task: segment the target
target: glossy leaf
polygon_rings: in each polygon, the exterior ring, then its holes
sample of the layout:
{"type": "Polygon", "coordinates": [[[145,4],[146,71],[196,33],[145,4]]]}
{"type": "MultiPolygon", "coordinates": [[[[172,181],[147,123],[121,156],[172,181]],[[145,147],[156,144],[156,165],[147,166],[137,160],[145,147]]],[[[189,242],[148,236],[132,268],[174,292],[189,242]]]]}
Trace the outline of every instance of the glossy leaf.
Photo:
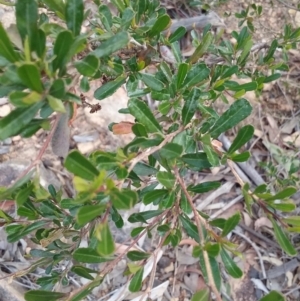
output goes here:
{"type": "Polygon", "coordinates": [[[3,140],[7,138],[15,135],[19,133],[19,131],[23,129],[35,116],[40,108],[44,105],[44,102],[38,102],[34,104],[25,108],[18,108],[14,110],[6,116],[0,119],[0,140],[3,140]]]}
{"type": "Polygon", "coordinates": [[[139,122],[145,126],[146,130],[153,133],[154,132],[160,132],[161,128],[153,114],[149,108],[144,102],[139,100],[135,98],[133,98],[129,100],[129,102],[128,107],[130,112],[139,122]]]}
{"type": "Polygon", "coordinates": [[[94,92],[94,97],[99,100],[101,100],[110,96],[119,88],[125,83],[126,79],[124,76],[121,76],[116,79],[112,81],[108,82],[104,84],[100,87],[94,92]]]}
{"type": "Polygon", "coordinates": [[[137,194],[135,191],[123,189],[124,190],[121,190],[114,189],[110,191],[110,194],[111,200],[113,204],[116,209],[127,209],[127,210],[131,208],[137,203],[138,199],[137,194]]]}
{"type": "Polygon", "coordinates": [[[266,197],[266,201],[271,201],[275,200],[279,199],[278,200],[287,198],[293,195],[297,192],[297,189],[294,187],[288,187],[284,189],[280,192],[271,197],[267,198],[266,197]]]}
{"type": "Polygon", "coordinates": [[[240,129],[236,137],[232,143],[228,151],[229,155],[233,153],[245,144],[253,137],[254,131],[254,127],[251,125],[247,125],[240,129]]]}
{"type": "Polygon", "coordinates": [[[184,105],[182,111],[182,121],[184,125],[187,125],[191,120],[195,113],[196,112],[199,99],[199,96],[200,90],[194,88],[190,93],[184,103],[184,105]]]}
{"type": "Polygon", "coordinates": [[[111,233],[109,226],[107,222],[100,224],[95,228],[94,233],[94,234],[98,241],[97,248],[98,253],[103,256],[107,256],[113,254],[113,253],[115,249],[114,239],[111,233]]]}
{"type": "Polygon", "coordinates": [[[178,68],[177,77],[177,89],[180,89],[182,87],[183,83],[185,80],[189,67],[190,66],[186,63],[181,63],[178,68]]]}
{"type": "Polygon", "coordinates": [[[141,232],[145,230],[145,227],[138,227],[136,228],[135,228],[132,230],[130,235],[132,236],[130,237],[135,237],[139,235],[141,232]]]}
{"type": "Polygon", "coordinates": [[[77,215],[77,223],[80,225],[84,225],[103,213],[106,207],[105,205],[85,205],[78,210],[77,215]]]}
{"type": "Polygon", "coordinates": [[[212,190],[219,188],[222,185],[220,184],[222,183],[214,181],[216,182],[209,182],[201,183],[197,185],[189,187],[188,186],[188,191],[191,191],[197,193],[204,193],[209,191],[212,190]]]}
{"type": "Polygon", "coordinates": [[[24,84],[25,85],[30,89],[39,93],[43,93],[43,85],[41,80],[41,76],[40,72],[35,64],[31,63],[24,63],[18,67],[17,71],[20,78],[24,84]]]}
{"type": "Polygon", "coordinates": [[[92,280],[95,278],[89,273],[96,273],[96,271],[90,269],[82,266],[73,266],[71,269],[71,271],[75,273],[81,277],[83,277],[90,280],[92,280]]]}
{"type": "Polygon", "coordinates": [[[109,261],[110,259],[100,256],[98,252],[94,249],[90,248],[77,248],[73,254],[73,256],[74,260],[84,263],[92,263],[90,264],[96,263],[100,263],[109,261]]]}
{"type": "Polygon", "coordinates": [[[80,34],[81,26],[83,21],[84,15],[84,7],[83,0],[67,0],[66,3],[65,11],[65,15],[67,27],[73,34],[75,36],[79,35],[80,34]]]}
{"type": "Polygon", "coordinates": [[[157,180],[164,186],[167,188],[172,189],[174,187],[175,183],[176,180],[174,175],[172,173],[168,172],[161,171],[156,174],[156,176],[157,180]]]}
{"type": "Polygon", "coordinates": [[[230,156],[230,159],[235,162],[244,162],[248,160],[251,156],[250,152],[248,151],[238,154],[234,154],[230,156]]]}
{"type": "Polygon", "coordinates": [[[210,299],[210,292],[208,288],[206,288],[198,291],[194,294],[193,295],[191,301],[209,301],[210,299]]]}
{"type": "Polygon", "coordinates": [[[129,216],[128,220],[130,223],[141,222],[146,222],[147,220],[159,215],[162,214],[163,210],[149,210],[147,211],[138,213],[134,213],[129,216]]]}
{"type": "Polygon", "coordinates": [[[199,171],[205,169],[205,168],[209,168],[212,166],[210,162],[209,162],[206,154],[204,153],[200,153],[194,153],[186,154],[181,157],[182,161],[187,164],[190,168],[193,168],[199,171]]]}
{"type": "Polygon", "coordinates": [[[53,71],[60,69],[61,73],[64,70],[65,66],[68,62],[69,58],[68,54],[70,50],[70,48],[74,41],[72,34],[70,31],[63,31],[58,34],[58,35],[55,42],[53,52],[54,52],[55,58],[52,63],[53,71]]]}
{"type": "Polygon", "coordinates": [[[247,100],[242,98],[243,99],[236,100],[224,114],[219,117],[221,118],[219,118],[211,129],[210,132],[212,138],[216,138],[222,133],[233,127],[250,115],[252,111],[252,108],[250,104],[247,100]]]}
{"type": "Polygon", "coordinates": [[[195,240],[196,242],[200,243],[200,239],[198,231],[197,226],[193,223],[187,218],[181,215],[179,215],[179,218],[183,226],[183,227],[188,235],[189,236],[195,240]]]}
{"type": "Polygon", "coordinates": [[[161,200],[166,197],[169,193],[169,191],[165,189],[155,189],[155,190],[144,193],[146,194],[143,197],[143,203],[146,205],[150,204],[154,202],[157,202],[161,200]]]}
{"type": "Polygon", "coordinates": [[[128,33],[124,32],[119,32],[112,37],[105,41],[101,43],[101,45],[92,52],[96,57],[101,58],[109,55],[126,46],[129,42],[129,37],[128,33]]]}
{"type": "Polygon", "coordinates": [[[199,58],[201,58],[208,49],[208,48],[211,44],[214,38],[213,34],[209,31],[208,31],[203,38],[200,44],[196,49],[192,55],[189,59],[188,61],[192,63],[196,62],[199,58]]]}
{"type": "Polygon", "coordinates": [[[139,292],[142,286],[142,280],[144,271],[144,267],[141,267],[136,273],[131,280],[129,286],[129,291],[134,292],[139,292]]]}
{"type": "Polygon", "coordinates": [[[89,160],[84,157],[81,153],[76,150],[71,152],[70,152],[65,161],[65,167],[71,172],[81,178],[91,181],[95,179],[95,177],[99,175],[99,172],[89,160]]]}
{"type": "Polygon", "coordinates": [[[206,79],[207,79],[210,73],[210,69],[203,63],[198,63],[194,65],[193,65],[191,69],[188,72],[184,82],[183,86],[191,87],[200,83],[206,79]]]}
{"type": "Polygon", "coordinates": [[[181,39],[186,33],[186,28],[182,26],[179,27],[170,35],[168,39],[170,43],[172,43],[181,39]]]}
{"type": "Polygon", "coordinates": [[[139,261],[149,258],[151,255],[148,253],[137,251],[130,251],[127,253],[127,257],[132,261],[139,261]]]}
{"type": "Polygon", "coordinates": [[[287,300],[285,298],[280,292],[276,291],[270,291],[267,295],[260,299],[259,301],[283,301],[287,300]]]}
{"type": "MultiPolygon", "coordinates": [[[[212,257],[208,255],[209,259],[209,263],[211,267],[212,274],[215,282],[215,284],[218,290],[220,291],[221,283],[221,277],[220,273],[219,264],[216,259],[215,257],[212,257]]],[[[209,281],[207,273],[207,269],[204,258],[203,253],[204,252],[200,252],[199,260],[200,262],[201,270],[205,280],[207,284],[209,281]]]]}
{"type": "Polygon", "coordinates": [[[297,252],[293,246],[288,238],[286,233],[283,230],[272,217],[270,219],[273,225],[274,231],[275,236],[277,241],[281,247],[287,254],[291,256],[295,256],[297,253],[297,252]]]}
{"type": "Polygon", "coordinates": [[[160,91],[164,89],[164,84],[153,75],[145,73],[142,73],[141,76],[142,76],[142,80],[145,84],[147,86],[152,89],[156,91],[160,91]]]}
{"type": "Polygon", "coordinates": [[[234,215],[227,219],[222,232],[222,236],[225,236],[231,232],[238,224],[241,218],[240,213],[239,213],[234,214],[234,215]]]}
{"type": "Polygon", "coordinates": [[[14,63],[15,62],[19,60],[19,56],[15,51],[13,45],[10,40],[5,29],[4,28],[1,22],[0,23],[0,55],[2,56],[10,62],[14,63]]]}
{"type": "Polygon", "coordinates": [[[37,301],[44,300],[51,301],[55,301],[62,298],[67,296],[68,295],[67,293],[53,292],[42,290],[30,290],[32,291],[26,292],[24,297],[26,301],[37,301]]]}
{"type": "Polygon", "coordinates": [[[97,71],[100,65],[99,59],[96,56],[92,55],[87,55],[83,60],[75,62],[75,66],[78,72],[83,75],[85,76],[92,77],[97,71]]]}
{"type": "Polygon", "coordinates": [[[165,15],[160,16],[156,21],[153,26],[148,33],[148,35],[151,37],[155,37],[153,36],[157,35],[163,31],[171,24],[171,20],[169,16],[170,15],[165,14],[165,15]]]}
{"type": "Polygon", "coordinates": [[[183,151],[183,147],[181,145],[174,143],[169,143],[167,144],[161,148],[159,152],[161,156],[167,159],[172,159],[177,158],[181,155],[183,151]]]}
{"type": "Polygon", "coordinates": [[[230,275],[234,278],[238,278],[242,277],[243,273],[242,271],[236,264],[230,256],[225,249],[222,248],[220,253],[222,261],[223,261],[225,268],[229,275],[230,275]]]}

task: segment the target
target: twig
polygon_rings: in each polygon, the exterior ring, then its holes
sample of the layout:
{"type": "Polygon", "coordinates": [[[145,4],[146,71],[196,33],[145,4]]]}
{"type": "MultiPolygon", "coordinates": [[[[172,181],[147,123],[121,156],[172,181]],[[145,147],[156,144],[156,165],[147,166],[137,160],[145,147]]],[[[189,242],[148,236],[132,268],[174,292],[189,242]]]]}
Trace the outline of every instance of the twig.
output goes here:
{"type": "MultiPolygon", "coordinates": [[[[203,233],[201,225],[201,222],[207,229],[207,223],[204,218],[201,217],[198,213],[193,203],[193,201],[187,190],[184,182],[180,175],[178,170],[175,166],[174,170],[176,178],[180,185],[192,209],[196,223],[199,234],[200,241],[202,245],[205,243],[205,239],[203,233]]],[[[208,254],[204,249],[203,251],[203,255],[207,272],[208,281],[209,283],[208,284],[214,293],[217,301],[222,301],[221,295],[220,294],[216,286],[213,276],[211,266],[209,260],[208,254]]]]}
{"type": "Polygon", "coordinates": [[[35,166],[39,163],[47,148],[52,138],[59,120],[59,116],[56,115],[55,118],[52,128],[49,134],[40,151],[38,155],[34,161],[19,175],[11,186],[10,188],[18,181],[22,178],[35,166]]]}
{"type": "Polygon", "coordinates": [[[256,252],[258,256],[262,272],[263,278],[264,279],[266,279],[267,278],[265,269],[262,257],[258,248],[255,243],[254,243],[247,237],[243,234],[236,230],[231,231],[248,242],[253,248],[256,252]]]}
{"type": "Polygon", "coordinates": [[[285,6],[289,8],[294,10],[299,11],[299,9],[298,8],[291,5],[287,3],[282,0],[276,0],[285,6]]]}

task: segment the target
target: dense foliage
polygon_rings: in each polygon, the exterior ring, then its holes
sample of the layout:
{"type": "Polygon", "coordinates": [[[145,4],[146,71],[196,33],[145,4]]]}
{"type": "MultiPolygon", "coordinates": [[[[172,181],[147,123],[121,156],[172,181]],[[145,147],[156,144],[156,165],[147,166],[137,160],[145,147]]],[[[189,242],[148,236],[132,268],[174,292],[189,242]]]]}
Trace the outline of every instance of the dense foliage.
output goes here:
{"type": "MultiPolygon", "coordinates": [[[[212,291],[217,301],[221,299],[222,280],[219,264],[223,264],[228,275],[238,278],[243,274],[232,258],[237,255],[236,246],[226,238],[239,223],[241,216],[239,212],[227,219],[215,219],[197,210],[193,201],[194,196],[218,188],[221,182],[215,181],[194,185],[185,182],[184,175],[226,164],[233,168],[232,162],[248,161],[250,151],[240,151],[253,137],[254,129],[252,125],[242,126],[227,152],[216,143],[219,136],[237,125],[251,114],[252,106],[243,96],[248,91],[261,92],[265,84],[278,79],[281,71],[288,68],[285,62],[287,51],[300,42],[300,30],[286,25],[281,36],[253,53],[252,26],[246,10],[236,17],[242,19],[240,32],[232,32],[233,42],[223,37],[221,32],[215,36],[209,24],[200,32],[192,31],[194,53],[188,58],[182,57],[179,41],[186,33],[184,26],[168,32],[172,20],[157,0],[130,1],[126,0],[111,0],[118,12],[114,16],[109,7],[95,0],[98,8],[86,33],[81,32],[82,24],[89,15],[84,9],[84,0],[17,0],[16,5],[16,25],[21,43],[14,43],[0,22],[0,97],[6,96],[15,109],[0,120],[0,140],[15,136],[30,137],[41,129],[49,132],[47,143],[51,140],[55,152],[64,159],[64,167],[75,176],[73,182],[77,194],[67,199],[51,185],[46,189],[41,186],[38,176],[31,178],[38,160],[10,187],[0,187],[1,199],[11,199],[16,201],[18,220],[1,210],[0,215],[5,224],[9,242],[15,242],[31,233],[31,241],[43,247],[31,251],[32,258],[38,258],[33,267],[44,266],[47,274],[38,280],[41,290],[26,292],[26,300],[69,300],[81,300],[96,288],[124,255],[132,262],[128,266],[128,291],[140,292],[144,279],[151,273],[144,266],[150,262],[155,266],[156,251],[152,254],[138,251],[128,251],[120,256],[115,255],[115,243],[110,228],[110,220],[120,229],[123,225],[122,213],[139,203],[155,205],[157,209],[132,214],[127,221],[140,224],[131,231],[132,247],[144,234],[151,236],[151,231],[157,231],[161,238],[158,252],[165,245],[177,246],[185,234],[197,242],[192,254],[199,259],[208,288],[195,293],[193,300],[208,300],[212,291]],[[74,93],[73,86],[79,86],[83,94],[90,89],[89,82],[96,79],[103,83],[94,92],[94,97],[100,101],[111,95],[121,86],[125,86],[129,97],[128,107],[120,111],[134,116],[135,124],[122,123],[109,125],[111,131],[119,134],[131,132],[136,136],[130,143],[114,152],[95,151],[85,158],[77,149],[68,153],[69,145],[61,143],[68,134],[68,120],[73,117],[75,107],[85,101],[74,93]],[[88,284],[69,294],[52,291],[57,281],[67,286],[69,272],[91,280],[88,284]],[[212,106],[216,102],[231,103],[223,114],[218,114],[212,106]],[[106,269],[99,271],[92,270],[87,264],[107,262],[106,269]],[[58,273],[52,269],[61,261],[68,262],[66,271],[58,273]],[[156,102],[154,110],[144,98],[147,94],[156,102]],[[246,78],[248,83],[242,84],[232,78],[246,78]],[[147,72],[148,65],[155,66],[155,73],[147,72]],[[80,247],[82,239],[89,241],[87,247],[80,247]],[[273,57],[277,49],[281,49],[281,57],[273,57]],[[39,8],[47,8],[48,14],[40,12],[39,8]],[[205,61],[208,56],[214,60],[205,61]]],[[[291,186],[277,192],[271,191],[266,183],[254,188],[238,179],[242,189],[247,210],[251,214],[253,205],[259,206],[272,222],[278,243],[288,255],[293,256],[297,253],[289,238],[288,232],[299,232],[300,218],[284,214],[295,210],[295,204],[289,199],[297,190],[291,186]]],[[[278,292],[272,292],[263,300],[284,300],[278,292]]],[[[263,9],[254,5],[252,9],[259,15],[263,9]]],[[[91,111],[99,110],[100,106],[91,106],[91,111]]]]}

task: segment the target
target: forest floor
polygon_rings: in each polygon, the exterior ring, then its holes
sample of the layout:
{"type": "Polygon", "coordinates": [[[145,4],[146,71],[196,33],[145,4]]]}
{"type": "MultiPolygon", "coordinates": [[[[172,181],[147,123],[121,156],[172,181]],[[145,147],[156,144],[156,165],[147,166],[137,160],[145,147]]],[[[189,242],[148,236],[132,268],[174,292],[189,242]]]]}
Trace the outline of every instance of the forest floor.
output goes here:
{"type": "MultiPolygon", "coordinates": [[[[300,278],[299,259],[286,256],[276,245],[270,221],[258,211],[253,219],[245,210],[241,191],[228,166],[222,166],[207,173],[190,174],[188,182],[220,181],[224,184],[212,193],[206,193],[196,200],[197,208],[214,217],[229,217],[237,211],[242,212],[243,222],[231,236],[231,241],[238,244],[238,251],[243,252],[243,257],[235,259],[245,274],[241,279],[229,279],[224,287],[224,295],[234,301],[255,301],[260,299],[266,291],[279,290],[291,300],[300,300],[300,278]],[[262,265],[266,272],[267,278],[262,277],[262,265]]],[[[248,166],[240,169],[240,174],[250,181],[256,182],[248,173],[249,169],[255,170],[263,180],[269,183],[275,189],[278,185],[278,178],[287,179],[291,164],[300,164],[300,50],[298,44],[298,49],[291,50],[289,59],[290,71],[275,82],[267,85],[261,95],[248,92],[245,96],[253,105],[253,114],[245,121],[255,126],[255,138],[249,146],[252,156],[248,166]]],[[[134,121],[131,116],[117,113],[119,109],[126,107],[128,99],[125,91],[121,88],[113,96],[101,101],[101,110],[90,115],[90,108],[79,107],[76,120],[71,124],[71,149],[78,148],[84,155],[98,149],[109,151],[121,147],[130,141],[132,135],[114,136],[107,127],[111,122],[134,121]]],[[[189,300],[194,292],[205,286],[197,258],[192,258],[192,246],[188,240],[184,240],[175,250],[166,248],[157,264],[154,286],[159,286],[155,294],[157,300],[189,300]]],[[[7,185],[36,158],[48,134],[41,131],[29,139],[23,139],[19,136],[0,142],[0,186],[7,185]]],[[[254,18],[254,43],[269,43],[283,32],[284,24],[291,23],[293,27],[300,27],[300,11],[292,8],[298,4],[297,0],[282,0],[254,2],[264,7],[260,18],[254,18]]],[[[3,256],[0,260],[0,273],[4,274],[8,271],[16,271],[28,266],[25,255],[35,246],[28,240],[23,240],[18,244],[8,244],[4,231],[0,228],[0,250],[3,256]]],[[[100,287],[94,290],[88,300],[133,300],[137,295],[129,295],[117,299],[122,287],[126,285],[128,279],[122,275],[127,264],[124,258],[107,278],[100,287]]],[[[48,148],[43,157],[40,172],[45,184],[50,183],[72,190],[72,180],[62,167],[61,162],[48,148]]],[[[230,38],[232,31],[240,29],[235,14],[246,8],[253,1],[229,0],[210,6],[225,22],[224,36],[230,38]]],[[[32,279],[36,279],[38,272],[13,280],[17,291],[39,288],[32,279]]],[[[130,223],[125,223],[125,228],[120,232],[114,231],[117,243],[124,246],[130,239],[130,223]]],[[[11,10],[0,4],[0,20],[9,26],[13,19],[11,10]]],[[[150,239],[146,239],[139,247],[146,251],[152,250],[157,245],[157,235],[150,239]]],[[[8,114],[12,109],[5,98],[0,98],[0,118],[8,114]]],[[[84,284],[86,280],[70,277],[71,286],[62,288],[66,292],[84,284]]],[[[100,85],[95,81],[85,96],[91,103],[97,103],[93,98],[93,91],[100,85]]],[[[10,202],[1,203],[1,210],[14,211],[14,205],[10,202]]],[[[179,7],[179,1],[165,1],[168,8],[179,7]]],[[[238,129],[226,133],[226,141],[231,141],[238,129]]],[[[219,103],[216,108],[223,112],[226,108],[226,104],[219,103]]],[[[300,173],[296,174],[298,189],[300,189],[300,173]]],[[[298,206],[300,199],[299,193],[294,199],[298,206]]],[[[8,287],[7,282],[1,281],[0,287],[8,287]]],[[[17,301],[22,300],[22,296],[15,296],[17,301]]],[[[294,241],[298,241],[299,237],[294,236],[294,241]]],[[[124,212],[124,220],[128,217],[124,212]]],[[[143,208],[134,208],[138,211],[143,208]]],[[[296,214],[300,212],[298,207],[296,214]]]]}

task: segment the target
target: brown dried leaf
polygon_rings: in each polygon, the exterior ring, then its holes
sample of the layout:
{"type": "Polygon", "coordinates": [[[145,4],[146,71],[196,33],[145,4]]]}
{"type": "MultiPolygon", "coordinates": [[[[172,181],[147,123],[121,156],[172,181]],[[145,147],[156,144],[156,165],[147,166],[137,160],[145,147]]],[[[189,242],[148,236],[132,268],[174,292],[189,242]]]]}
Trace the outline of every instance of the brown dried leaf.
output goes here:
{"type": "Polygon", "coordinates": [[[132,132],[132,126],[135,124],[130,122],[124,121],[121,122],[112,126],[113,134],[116,135],[131,134],[132,132]]]}

